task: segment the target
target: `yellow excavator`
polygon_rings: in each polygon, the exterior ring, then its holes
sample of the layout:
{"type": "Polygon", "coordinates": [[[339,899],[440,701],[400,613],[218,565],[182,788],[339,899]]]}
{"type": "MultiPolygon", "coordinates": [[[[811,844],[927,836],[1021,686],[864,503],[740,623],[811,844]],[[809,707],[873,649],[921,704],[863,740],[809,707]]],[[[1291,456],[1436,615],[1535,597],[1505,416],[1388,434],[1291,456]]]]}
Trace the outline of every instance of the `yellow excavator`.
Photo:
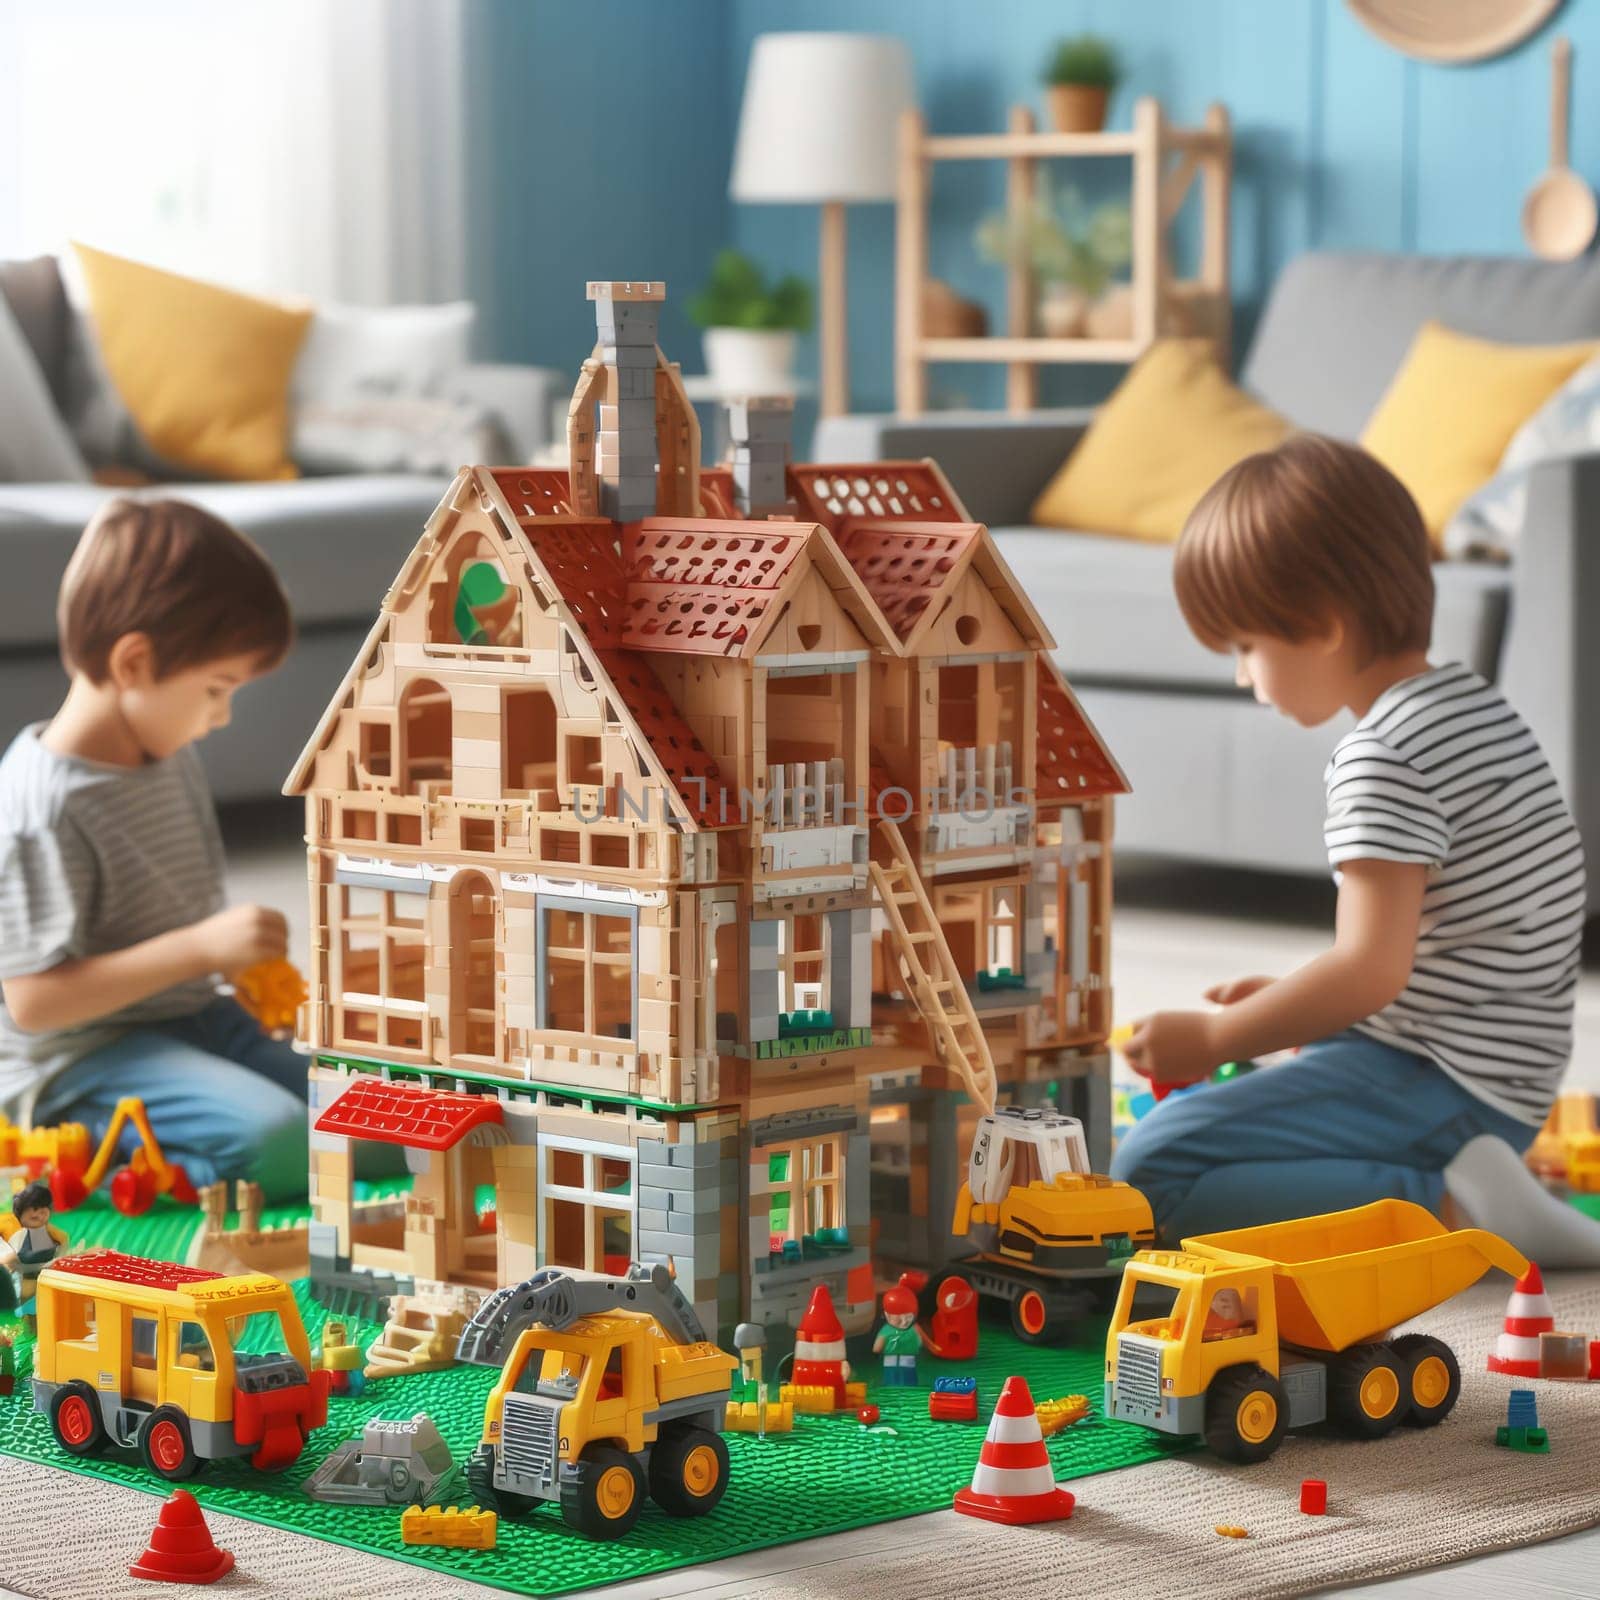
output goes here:
{"type": "Polygon", "coordinates": [[[970,1240],[978,1253],[954,1262],[929,1284],[932,1296],[948,1276],[961,1276],[982,1295],[1008,1303],[1014,1332],[1027,1343],[1051,1343],[1067,1324],[1105,1307],[1114,1296],[1124,1264],[1137,1251],[1155,1243],[1150,1204],[1136,1188],[1091,1172],[1082,1126],[1077,1118],[1047,1110],[1007,1106],[981,1118],[974,1136],[966,1179],[957,1196],[951,1232],[970,1240]]]}

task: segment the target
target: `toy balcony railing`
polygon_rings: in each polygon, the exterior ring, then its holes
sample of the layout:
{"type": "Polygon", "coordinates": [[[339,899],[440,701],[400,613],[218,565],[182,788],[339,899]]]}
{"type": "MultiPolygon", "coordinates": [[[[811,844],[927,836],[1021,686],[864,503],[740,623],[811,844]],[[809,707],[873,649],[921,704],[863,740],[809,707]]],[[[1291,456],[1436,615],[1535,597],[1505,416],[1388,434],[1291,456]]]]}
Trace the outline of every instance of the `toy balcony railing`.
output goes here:
{"type": "Polygon", "coordinates": [[[1001,742],[995,745],[947,748],[939,755],[939,781],[934,791],[932,809],[937,812],[987,813],[1013,804],[1014,768],[1010,742],[1001,742]]]}
{"type": "Polygon", "coordinates": [[[844,825],[859,819],[847,806],[844,761],[836,757],[825,762],[783,763],[770,766],[767,772],[766,824],[770,829],[786,829],[844,825]]]}

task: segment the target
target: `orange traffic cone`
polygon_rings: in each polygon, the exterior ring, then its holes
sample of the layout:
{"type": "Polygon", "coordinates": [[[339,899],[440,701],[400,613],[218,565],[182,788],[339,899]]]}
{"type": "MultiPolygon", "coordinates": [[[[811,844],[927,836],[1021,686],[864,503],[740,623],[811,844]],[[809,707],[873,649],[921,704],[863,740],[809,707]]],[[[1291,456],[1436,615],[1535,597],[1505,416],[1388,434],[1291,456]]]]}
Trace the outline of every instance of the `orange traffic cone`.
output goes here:
{"type": "Polygon", "coordinates": [[[1069,1518],[1076,1504],[1073,1494],[1056,1484],[1033,1401],[1026,1381],[1019,1376],[1008,1377],[991,1419],[970,1488],[956,1492],[953,1503],[955,1510],[1012,1526],[1069,1518]]]}
{"type": "Polygon", "coordinates": [[[1517,1281],[1508,1302],[1502,1332],[1487,1359],[1487,1371],[1536,1379],[1540,1374],[1540,1333],[1554,1331],[1553,1307],[1544,1285],[1538,1264],[1530,1264],[1528,1272],[1517,1281]]]}
{"type": "Polygon", "coordinates": [[[178,1489],[163,1503],[152,1536],[141,1558],[129,1568],[130,1575],[144,1580],[203,1585],[217,1581],[234,1568],[234,1554],[215,1545],[197,1501],[188,1490],[178,1489]]]}

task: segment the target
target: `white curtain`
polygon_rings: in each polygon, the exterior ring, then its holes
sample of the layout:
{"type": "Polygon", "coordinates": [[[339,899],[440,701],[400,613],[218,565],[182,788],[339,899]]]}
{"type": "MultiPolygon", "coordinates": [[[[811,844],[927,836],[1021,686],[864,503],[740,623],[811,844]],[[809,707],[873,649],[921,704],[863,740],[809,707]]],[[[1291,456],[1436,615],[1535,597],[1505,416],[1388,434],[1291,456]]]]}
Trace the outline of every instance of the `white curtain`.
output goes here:
{"type": "Polygon", "coordinates": [[[260,291],[372,304],[446,300],[464,293],[463,0],[125,0],[0,0],[0,255],[59,250],[72,237],[197,276],[260,291]]]}

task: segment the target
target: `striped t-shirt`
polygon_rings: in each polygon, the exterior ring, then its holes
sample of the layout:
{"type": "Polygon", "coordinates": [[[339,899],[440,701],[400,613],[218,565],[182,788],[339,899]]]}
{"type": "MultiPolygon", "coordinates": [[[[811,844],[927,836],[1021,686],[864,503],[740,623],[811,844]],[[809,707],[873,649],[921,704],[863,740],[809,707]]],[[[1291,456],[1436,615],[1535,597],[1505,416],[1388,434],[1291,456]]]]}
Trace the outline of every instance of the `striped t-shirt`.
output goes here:
{"type": "Polygon", "coordinates": [[[1416,863],[1429,868],[1413,972],[1401,996],[1357,1027],[1374,1038],[1426,1056],[1482,1101],[1526,1123],[1540,1124],[1555,1096],[1569,1058],[1585,905],[1582,840],[1533,732],[1497,690],[1465,666],[1448,664],[1387,688],[1336,748],[1326,771],[1326,844],[1332,866],[1360,858],[1416,863]]]}
{"type": "MultiPolygon", "coordinates": [[[[191,747],[138,768],[119,767],[54,753],[40,741],[42,723],[22,730],[0,760],[0,980],[35,974],[68,960],[115,951],[200,920],[223,908],[224,853],[213,806],[197,752],[191,747]]],[[[30,1034],[18,1029],[0,1004],[0,1107],[19,1105],[56,1071],[140,1024],[193,1013],[214,997],[215,979],[204,979],[171,988],[75,1029],[30,1034]]]]}

